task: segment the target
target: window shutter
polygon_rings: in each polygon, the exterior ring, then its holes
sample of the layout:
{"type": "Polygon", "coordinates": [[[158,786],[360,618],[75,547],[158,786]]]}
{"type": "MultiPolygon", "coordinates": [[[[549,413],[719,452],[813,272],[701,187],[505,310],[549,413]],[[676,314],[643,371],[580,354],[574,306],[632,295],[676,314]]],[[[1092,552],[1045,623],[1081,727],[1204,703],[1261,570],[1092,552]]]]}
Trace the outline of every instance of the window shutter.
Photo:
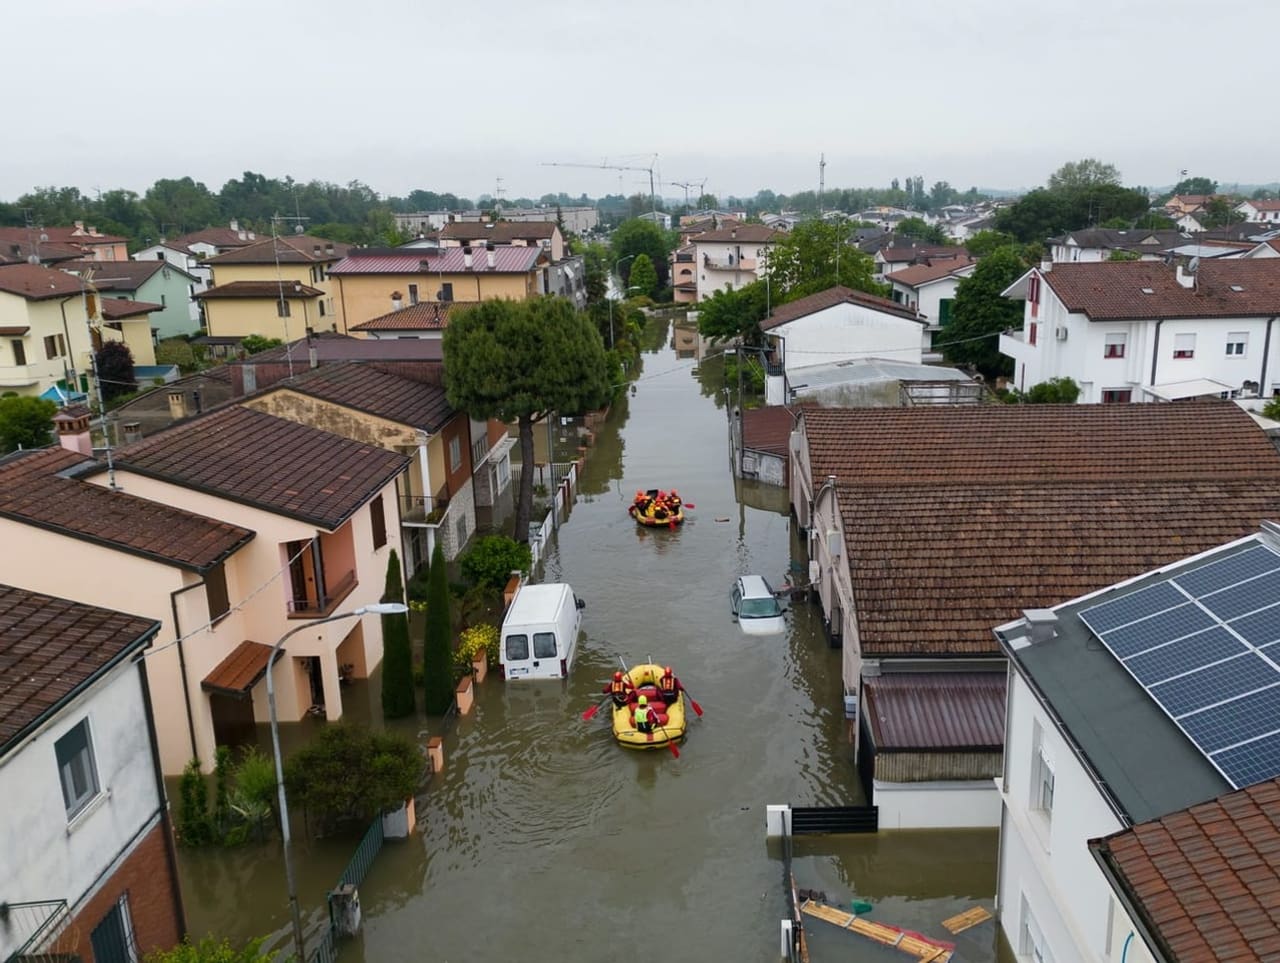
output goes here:
{"type": "Polygon", "coordinates": [[[381,492],[370,504],[370,513],[373,536],[373,546],[375,550],[384,546],[387,542],[384,502],[381,492]]]}

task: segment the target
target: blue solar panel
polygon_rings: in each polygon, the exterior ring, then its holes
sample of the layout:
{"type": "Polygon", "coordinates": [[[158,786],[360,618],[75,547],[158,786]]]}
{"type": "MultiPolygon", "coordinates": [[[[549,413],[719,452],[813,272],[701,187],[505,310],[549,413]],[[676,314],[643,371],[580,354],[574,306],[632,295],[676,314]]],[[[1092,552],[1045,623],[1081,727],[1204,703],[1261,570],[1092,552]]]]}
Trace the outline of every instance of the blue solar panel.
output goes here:
{"type": "Polygon", "coordinates": [[[1103,641],[1122,661],[1138,653],[1178,638],[1204,630],[1215,625],[1214,619],[1192,603],[1185,603],[1136,622],[1118,628],[1104,634],[1103,641]]]}
{"type": "Polygon", "coordinates": [[[1186,601],[1186,597],[1170,584],[1163,582],[1081,611],[1080,617],[1096,635],[1100,635],[1119,626],[1132,622],[1186,601]]]}
{"type": "Polygon", "coordinates": [[[1280,728],[1280,683],[1269,688],[1179,719],[1180,726],[1204,752],[1213,753],[1225,747],[1266,734],[1280,728]]]}
{"type": "Polygon", "coordinates": [[[1211,758],[1231,783],[1237,787],[1247,787],[1274,777],[1280,772],[1280,737],[1272,736],[1215,754],[1211,758]]]}
{"type": "Polygon", "coordinates": [[[1242,654],[1247,651],[1247,647],[1224,628],[1217,625],[1175,642],[1149,650],[1125,660],[1126,666],[1138,681],[1147,687],[1181,674],[1193,671],[1208,664],[1242,654]]]}
{"type": "Polygon", "coordinates": [[[1206,667],[1195,673],[1152,686],[1149,690],[1173,717],[1177,717],[1217,703],[1229,700],[1277,681],[1277,675],[1273,667],[1258,655],[1250,653],[1227,661],[1206,667]]]}
{"type": "Polygon", "coordinates": [[[1211,593],[1264,573],[1280,568],[1280,557],[1265,547],[1258,546],[1226,558],[1191,570],[1174,577],[1173,581],[1190,595],[1198,597],[1211,593]]]}
{"type": "Polygon", "coordinates": [[[1269,573],[1232,587],[1201,598],[1200,602],[1222,620],[1226,621],[1256,610],[1280,600],[1280,571],[1269,573]]]}
{"type": "Polygon", "coordinates": [[[1274,605],[1229,622],[1229,626],[1251,644],[1260,647],[1280,640],[1280,605],[1274,605]]]}

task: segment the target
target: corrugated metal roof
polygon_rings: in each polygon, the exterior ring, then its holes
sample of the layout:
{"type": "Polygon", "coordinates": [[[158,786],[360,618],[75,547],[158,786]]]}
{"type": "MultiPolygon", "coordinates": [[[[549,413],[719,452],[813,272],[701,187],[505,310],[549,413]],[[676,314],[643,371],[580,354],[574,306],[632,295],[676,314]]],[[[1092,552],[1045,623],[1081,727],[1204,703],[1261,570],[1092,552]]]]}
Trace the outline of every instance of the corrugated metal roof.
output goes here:
{"type": "Polygon", "coordinates": [[[900,673],[867,678],[863,687],[867,720],[877,752],[900,750],[1002,749],[1004,737],[1006,675],[1002,672],[949,673],[900,673]]]}

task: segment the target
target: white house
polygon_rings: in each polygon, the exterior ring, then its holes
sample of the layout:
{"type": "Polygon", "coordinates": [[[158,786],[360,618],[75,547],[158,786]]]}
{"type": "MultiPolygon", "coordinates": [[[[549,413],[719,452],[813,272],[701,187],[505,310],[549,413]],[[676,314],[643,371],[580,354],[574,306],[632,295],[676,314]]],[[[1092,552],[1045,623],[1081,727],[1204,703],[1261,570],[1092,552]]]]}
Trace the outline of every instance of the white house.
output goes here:
{"type": "Polygon", "coordinates": [[[691,241],[695,248],[695,263],[697,270],[697,301],[703,301],[717,291],[738,289],[760,278],[767,265],[768,252],[785,234],[762,225],[740,224],[697,234],[691,241]]]}
{"type": "Polygon", "coordinates": [[[1237,213],[1241,214],[1248,222],[1280,226],[1280,199],[1255,199],[1243,201],[1232,209],[1237,213]]]}
{"type": "Polygon", "coordinates": [[[1071,377],[1081,386],[1080,403],[1149,402],[1207,395],[1273,395],[1280,391],[1280,349],[1274,341],[1274,321],[1280,314],[1280,260],[1263,258],[1204,260],[1193,273],[1154,262],[1042,263],[1005,290],[1005,296],[1026,301],[1022,329],[1000,335],[1000,351],[1015,361],[1014,383],[1022,390],[1056,377],[1071,377]]]}
{"type": "Polygon", "coordinates": [[[4,801],[4,819],[0,821],[0,853],[4,853],[4,912],[0,916],[0,959],[135,960],[157,949],[168,949],[184,937],[185,927],[168,806],[159,767],[155,725],[149,706],[146,652],[160,628],[159,622],[0,584],[0,665],[5,666],[4,697],[0,702],[0,796],[4,801]]]}
{"type": "Polygon", "coordinates": [[[885,279],[891,286],[891,299],[914,310],[926,320],[933,331],[946,327],[949,322],[959,280],[972,274],[977,262],[966,257],[935,260],[930,263],[912,265],[885,275],[885,279]]]}
{"type": "Polygon", "coordinates": [[[889,245],[879,247],[873,254],[874,266],[874,277],[878,280],[883,280],[889,274],[917,264],[927,264],[943,260],[968,260],[968,252],[962,247],[917,244],[916,241],[893,237],[889,245]]]}
{"type": "Polygon", "coordinates": [[[912,310],[888,299],[843,287],[838,286],[783,305],[760,325],[770,349],[770,363],[767,367],[766,397],[769,404],[784,404],[791,398],[785,382],[793,371],[809,366],[872,358],[883,358],[919,365],[927,345],[926,322],[912,310]]]}
{"type": "Polygon", "coordinates": [[[670,230],[672,222],[671,214],[661,211],[649,211],[639,215],[638,219],[652,223],[664,230],[670,230]]]}
{"type": "Polygon", "coordinates": [[[1280,863],[1274,855],[1280,828],[1280,705],[1265,689],[1280,680],[1274,663],[1259,656],[1257,643],[1274,636],[1255,615],[1237,622],[1235,613],[1275,604],[1271,581],[1280,570],[1280,543],[1273,525],[1262,531],[1048,609],[1031,610],[994,631],[1009,661],[1005,757],[1000,785],[1001,815],[997,905],[1001,927],[1019,958],[1070,961],[1265,959],[1280,945],[1280,863]],[[1210,817],[1201,821],[1183,812],[1191,806],[1210,817]],[[1223,795],[1257,785],[1256,794],[1223,795]]]}
{"type": "Polygon", "coordinates": [[[1119,251],[1138,255],[1141,260],[1161,260],[1164,250],[1193,241],[1190,235],[1180,230],[1123,230],[1099,228],[1091,228],[1070,232],[1050,240],[1051,260],[1056,263],[1096,262],[1109,260],[1113,252],[1119,251]]]}

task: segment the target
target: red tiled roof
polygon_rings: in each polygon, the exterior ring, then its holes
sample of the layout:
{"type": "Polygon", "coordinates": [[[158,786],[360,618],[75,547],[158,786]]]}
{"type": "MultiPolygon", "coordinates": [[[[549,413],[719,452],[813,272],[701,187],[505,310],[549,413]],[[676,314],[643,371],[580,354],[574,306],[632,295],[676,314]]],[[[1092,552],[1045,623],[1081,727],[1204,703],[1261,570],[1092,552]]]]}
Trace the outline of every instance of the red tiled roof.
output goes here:
{"type": "Polygon", "coordinates": [[[237,405],[226,407],[180,424],[117,451],[115,461],[118,468],[209,493],[334,531],[403,470],[409,461],[403,456],[314,428],[237,405]]]}
{"type": "Polygon", "coordinates": [[[1231,402],[1214,400],[1140,405],[968,405],[862,409],[805,407],[803,417],[812,475],[816,483],[834,473],[842,484],[943,486],[947,484],[1109,482],[1117,486],[1146,481],[1188,481],[1224,478],[1256,478],[1280,482],[1280,456],[1247,413],[1231,402]]]}
{"type": "Polygon", "coordinates": [[[908,267],[886,275],[885,279],[910,287],[915,287],[951,276],[977,263],[967,257],[936,260],[923,264],[914,264],[908,267]]]}
{"type": "Polygon", "coordinates": [[[277,260],[283,264],[336,262],[346,255],[352,245],[307,235],[292,235],[274,238],[268,237],[236,249],[208,258],[205,263],[212,265],[257,264],[274,264],[277,260]]]}
{"type": "Polygon", "coordinates": [[[9,585],[0,585],[0,664],[5,670],[0,675],[0,757],[17,748],[20,738],[43,722],[65,701],[92,682],[98,675],[155,636],[161,626],[157,621],[28,591],[9,585]]]}
{"type": "Polygon", "coordinates": [[[24,264],[0,265],[0,290],[32,301],[45,300],[79,294],[84,288],[83,282],[77,277],[62,271],[38,265],[24,264]]]}
{"type": "MultiPolygon", "coordinates": [[[[864,656],[999,656],[992,628],[1017,617],[1025,608],[1050,607],[1257,531],[1262,521],[1280,514],[1280,486],[1274,476],[1266,486],[1253,479],[1145,483],[1111,479],[1079,484],[972,482],[968,484],[841,487],[837,489],[860,642],[864,656]]],[[[1225,468],[1213,479],[1231,477],[1225,468]]]]}
{"type": "Polygon", "coordinates": [[[1280,258],[1203,260],[1196,271],[1194,288],[1185,287],[1178,282],[1173,268],[1156,261],[1055,263],[1043,277],[1069,311],[1083,313],[1092,320],[1258,316],[1280,315],[1280,258]]]}
{"type": "Polygon", "coordinates": [[[424,301],[388,313],[350,327],[351,331],[416,330],[438,330],[446,327],[449,313],[454,302],[424,301]]]}
{"type": "Polygon", "coordinates": [[[322,366],[291,381],[276,384],[269,390],[291,390],[419,429],[436,432],[455,414],[447,401],[442,387],[404,378],[367,364],[344,362],[322,366]]]}
{"type": "Polygon", "coordinates": [[[317,361],[322,364],[343,361],[441,362],[443,358],[442,339],[403,338],[397,339],[373,339],[359,338],[328,332],[319,332],[314,337],[298,339],[291,343],[267,349],[241,361],[229,362],[231,366],[265,364],[283,362],[290,353],[297,364],[308,360],[310,350],[315,349],[317,361]]]}
{"type": "Polygon", "coordinates": [[[108,321],[121,320],[163,310],[163,306],[156,303],[137,301],[122,298],[106,297],[100,300],[100,310],[103,319],[108,321]]]}
{"type": "Polygon", "coordinates": [[[525,273],[532,271],[544,253],[539,247],[501,245],[495,248],[495,268],[489,269],[486,249],[473,250],[471,268],[466,267],[464,250],[460,247],[435,249],[376,249],[364,251],[356,250],[327,270],[330,275],[398,274],[525,273]]]}
{"type": "Polygon", "coordinates": [[[1261,211],[1280,211],[1280,199],[1254,199],[1246,202],[1256,210],[1261,211]]]}
{"type": "MultiPolygon", "coordinates": [[[[261,679],[265,676],[272,651],[272,646],[245,639],[223,659],[201,682],[202,690],[219,692],[239,697],[244,695],[261,679]]],[[[285,654],[278,650],[273,661],[277,661],[285,654]]]]}
{"type": "Polygon", "coordinates": [[[58,474],[95,464],[85,456],[59,447],[40,450],[0,461],[0,516],[9,519],[198,572],[207,571],[255,537],[251,530],[81,480],[58,474]]]}
{"type": "MultiPolygon", "coordinates": [[[[711,242],[766,243],[774,242],[786,236],[786,232],[775,230],[759,224],[738,224],[733,226],[723,227],[717,230],[709,230],[698,234],[691,239],[694,244],[699,244],[711,242]]],[[[685,233],[686,229],[681,227],[680,232],[685,233]]]]}
{"type": "Polygon", "coordinates": [[[276,300],[283,296],[287,300],[321,297],[325,292],[311,286],[291,281],[280,281],[268,280],[264,281],[244,280],[215,286],[195,295],[196,300],[231,298],[267,298],[276,300]]]}
{"type": "Polygon", "coordinates": [[[439,239],[446,240],[471,241],[471,240],[490,241],[496,244],[509,244],[516,240],[551,240],[557,228],[556,222],[518,222],[501,221],[494,223],[470,222],[451,222],[438,231],[439,239]]]}
{"type": "Polygon", "coordinates": [[[964,247],[928,245],[894,245],[882,248],[877,253],[877,257],[887,262],[914,262],[918,260],[925,260],[967,257],[968,253],[964,247]]]}
{"type": "Polygon", "coordinates": [[[71,261],[58,264],[60,270],[71,272],[83,277],[90,272],[93,286],[100,290],[134,290],[165,268],[181,271],[185,275],[185,271],[159,259],[148,260],[112,261],[80,260],[71,261]]]}
{"type": "Polygon", "coordinates": [[[761,330],[766,331],[798,319],[841,304],[851,303],[910,320],[924,323],[916,312],[892,300],[841,286],[836,286],[826,290],[782,305],[774,309],[772,315],[760,323],[761,330]]]}
{"type": "Polygon", "coordinates": [[[867,678],[862,686],[866,701],[866,716],[876,751],[931,751],[960,748],[969,751],[985,748],[998,752],[1003,748],[1006,705],[1006,674],[993,672],[943,673],[891,673],[867,678]]]}
{"type": "Polygon", "coordinates": [[[162,242],[166,246],[189,251],[192,244],[203,243],[219,248],[242,248],[258,242],[260,240],[252,231],[236,230],[229,228],[210,227],[186,234],[167,242],[162,242]]]}
{"type": "Polygon", "coordinates": [[[43,262],[65,261],[84,257],[84,249],[76,245],[39,240],[41,234],[40,230],[23,227],[0,227],[0,263],[25,263],[28,257],[34,254],[43,262]]]}
{"type": "Polygon", "coordinates": [[[789,450],[788,446],[790,435],[796,424],[790,409],[784,406],[766,406],[761,408],[747,409],[742,412],[742,427],[743,445],[745,449],[761,451],[786,457],[789,450]]]}
{"type": "Polygon", "coordinates": [[[128,241],[127,237],[98,233],[88,233],[88,228],[84,229],[74,226],[55,226],[41,228],[41,232],[54,242],[93,246],[107,244],[124,243],[128,241]]]}
{"type": "Polygon", "coordinates": [[[1280,780],[1271,780],[1089,842],[1090,849],[1112,883],[1136,909],[1148,932],[1159,942],[1162,958],[1179,963],[1214,963],[1218,961],[1259,961],[1280,959],[1280,780]]]}

